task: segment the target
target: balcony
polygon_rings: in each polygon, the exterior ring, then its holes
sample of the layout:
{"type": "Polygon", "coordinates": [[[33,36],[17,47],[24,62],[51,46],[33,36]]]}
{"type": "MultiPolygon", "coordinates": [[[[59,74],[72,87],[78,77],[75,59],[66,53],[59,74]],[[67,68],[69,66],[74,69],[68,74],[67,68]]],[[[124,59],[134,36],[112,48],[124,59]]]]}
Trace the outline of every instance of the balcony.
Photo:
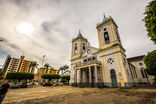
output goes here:
{"type": "Polygon", "coordinates": [[[96,60],[91,60],[93,61],[89,61],[81,63],[77,63],[76,66],[77,67],[82,67],[90,65],[95,65],[95,64],[100,66],[101,64],[101,62],[96,60]]]}

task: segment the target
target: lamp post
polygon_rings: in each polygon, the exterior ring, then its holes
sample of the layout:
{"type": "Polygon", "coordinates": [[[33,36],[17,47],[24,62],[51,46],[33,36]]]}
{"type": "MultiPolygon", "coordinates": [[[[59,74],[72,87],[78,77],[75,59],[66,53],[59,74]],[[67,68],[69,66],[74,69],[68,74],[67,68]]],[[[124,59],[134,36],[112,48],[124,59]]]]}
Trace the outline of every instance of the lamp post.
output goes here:
{"type": "Polygon", "coordinates": [[[42,66],[43,68],[44,60],[46,55],[43,55],[42,66]]]}

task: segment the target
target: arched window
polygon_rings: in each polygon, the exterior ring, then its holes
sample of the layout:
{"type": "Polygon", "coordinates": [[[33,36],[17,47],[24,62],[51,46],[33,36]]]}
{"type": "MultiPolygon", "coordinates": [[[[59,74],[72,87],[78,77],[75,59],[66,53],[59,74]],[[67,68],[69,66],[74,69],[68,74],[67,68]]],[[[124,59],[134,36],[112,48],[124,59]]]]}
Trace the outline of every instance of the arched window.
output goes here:
{"type": "Polygon", "coordinates": [[[83,51],[85,51],[86,47],[85,48],[85,44],[84,42],[82,47],[83,51]]]}
{"type": "Polygon", "coordinates": [[[89,58],[88,61],[91,61],[91,58],[89,58]]]}
{"type": "Polygon", "coordinates": [[[87,59],[85,59],[84,62],[87,62],[87,59]]]}
{"type": "Polygon", "coordinates": [[[110,41],[109,37],[108,32],[104,32],[104,37],[105,43],[110,43],[110,41]]]}
{"type": "Polygon", "coordinates": [[[93,57],[92,60],[95,60],[97,58],[93,57]]]}
{"type": "Polygon", "coordinates": [[[142,67],[140,70],[143,78],[145,78],[144,72],[142,67]]]}
{"type": "Polygon", "coordinates": [[[145,69],[144,71],[145,77],[148,78],[148,75],[145,69]]]}
{"type": "Polygon", "coordinates": [[[106,31],[106,28],[102,29],[105,31],[106,31]]]}
{"type": "Polygon", "coordinates": [[[77,54],[77,43],[75,43],[74,50],[74,54],[77,54]]]}

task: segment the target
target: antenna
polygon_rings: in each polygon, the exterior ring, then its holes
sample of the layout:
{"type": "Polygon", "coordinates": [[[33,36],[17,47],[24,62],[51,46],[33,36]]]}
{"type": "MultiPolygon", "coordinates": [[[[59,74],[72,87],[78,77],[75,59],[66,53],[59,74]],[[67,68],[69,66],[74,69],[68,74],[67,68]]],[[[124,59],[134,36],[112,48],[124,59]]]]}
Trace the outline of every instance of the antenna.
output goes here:
{"type": "Polygon", "coordinates": [[[44,60],[44,59],[46,55],[43,55],[42,66],[43,68],[44,60]]]}
{"type": "Polygon", "coordinates": [[[22,56],[24,56],[24,52],[23,50],[22,56]]]}

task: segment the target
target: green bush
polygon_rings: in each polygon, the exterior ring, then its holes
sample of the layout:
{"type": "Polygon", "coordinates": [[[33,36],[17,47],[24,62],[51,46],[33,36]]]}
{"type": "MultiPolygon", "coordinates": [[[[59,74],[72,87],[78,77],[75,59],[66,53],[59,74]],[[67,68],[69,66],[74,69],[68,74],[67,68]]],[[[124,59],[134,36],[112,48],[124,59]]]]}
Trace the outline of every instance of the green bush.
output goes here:
{"type": "Polygon", "coordinates": [[[144,62],[147,68],[147,73],[150,75],[155,75],[156,77],[156,50],[153,51],[147,54],[144,58],[144,62]]]}
{"type": "Polygon", "coordinates": [[[18,80],[20,82],[22,80],[28,80],[29,79],[30,80],[34,78],[34,74],[30,73],[20,72],[9,72],[8,74],[7,72],[6,79],[13,80],[18,80]]]}
{"type": "Polygon", "coordinates": [[[62,82],[68,82],[69,84],[70,76],[62,76],[61,79],[62,82]]]}
{"type": "Polygon", "coordinates": [[[50,80],[49,81],[49,82],[53,79],[60,79],[60,75],[54,74],[43,74],[42,73],[41,78],[46,79],[50,80]]]}

